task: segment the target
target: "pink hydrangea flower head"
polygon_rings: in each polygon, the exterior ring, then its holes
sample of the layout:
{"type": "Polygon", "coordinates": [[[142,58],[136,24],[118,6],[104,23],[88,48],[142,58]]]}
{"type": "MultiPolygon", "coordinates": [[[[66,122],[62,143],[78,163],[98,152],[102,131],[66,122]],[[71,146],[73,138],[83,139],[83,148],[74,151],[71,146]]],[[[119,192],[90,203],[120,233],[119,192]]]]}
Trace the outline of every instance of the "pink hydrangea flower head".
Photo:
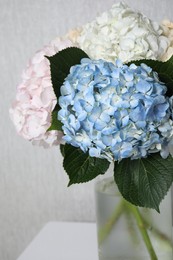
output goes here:
{"type": "Polygon", "coordinates": [[[50,56],[54,55],[59,51],[68,47],[72,47],[72,43],[69,39],[63,38],[57,38],[42,49],[37,52],[29,62],[26,69],[23,71],[22,78],[22,83],[17,87],[17,91],[16,98],[10,110],[10,115],[13,122],[19,135],[20,135],[26,139],[32,141],[33,144],[37,144],[46,147],[59,144],[61,140],[63,134],[59,131],[47,131],[51,124],[51,114],[57,102],[56,97],[54,93],[51,81],[49,61],[45,57],[45,55],[50,56]]]}

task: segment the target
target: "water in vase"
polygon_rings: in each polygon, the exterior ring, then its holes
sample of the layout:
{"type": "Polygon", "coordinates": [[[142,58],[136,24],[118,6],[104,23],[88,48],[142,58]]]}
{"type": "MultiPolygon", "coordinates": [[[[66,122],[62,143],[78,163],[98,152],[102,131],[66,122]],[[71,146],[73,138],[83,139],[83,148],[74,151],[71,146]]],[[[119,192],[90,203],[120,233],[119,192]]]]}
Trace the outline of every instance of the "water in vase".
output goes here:
{"type": "Polygon", "coordinates": [[[142,226],[137,225],[137,221],[132,212],[131,205],[124,200],[119,193],[112,177],[99,182],[96,186],[96,195],[97,217],[99,260],[157,260],[173,260],[172,241],[172,221],[171,198],[171,193],[168,194],[160,206],[160,214],[155,211],[155,210],[143,208],[138,208],[142,219],[142,226]],[[157,257],[158,258],[151,258],[142,233],[143,228],[146,231],[157,257]]]}

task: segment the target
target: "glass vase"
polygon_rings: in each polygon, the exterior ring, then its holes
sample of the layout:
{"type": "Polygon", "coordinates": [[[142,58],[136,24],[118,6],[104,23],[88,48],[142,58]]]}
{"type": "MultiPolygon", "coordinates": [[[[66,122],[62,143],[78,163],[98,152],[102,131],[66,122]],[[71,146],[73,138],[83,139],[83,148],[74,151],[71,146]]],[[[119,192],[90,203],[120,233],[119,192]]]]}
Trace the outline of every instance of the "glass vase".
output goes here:
{"type": "Polygon", "coordinates": [[[100,181],[95,185],[96,201],[97,228],[98,232],[98,242],[99,260],[150,260],[148,259],[157,260],[155,259],[164,260],[173,260],[173,252],[172,247],[173,243],[172,238],[172,218],[171,195],[170,191],[160,205],[160,213],[158,213],[152,209],[137,207],[124,200],[118,190],[113,178],[108,178],[100,181]]]}

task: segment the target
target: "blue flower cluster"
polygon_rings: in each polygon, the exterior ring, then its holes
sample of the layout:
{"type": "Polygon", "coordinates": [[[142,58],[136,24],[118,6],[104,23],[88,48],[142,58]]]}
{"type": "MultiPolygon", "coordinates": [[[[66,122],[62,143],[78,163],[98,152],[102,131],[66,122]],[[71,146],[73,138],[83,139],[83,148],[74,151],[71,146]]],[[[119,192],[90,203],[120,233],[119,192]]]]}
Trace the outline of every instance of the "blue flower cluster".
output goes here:
{"type": "Polygon", "coordinates": [[[90,156],[105,158],[109,160],[119,160],[130,157],[133,159],[144,157],[151,153],[162,151],[161,156],[167,157],[167,151],[162,149],[168,141],[172,127],[170,104],[169,100],[165,95],[167,89],[165,85],[159,81],[157,73],[153,72],[151,68],[144,64],[137,66],[133,64],[129,66],[123,64],[118,59],[115,64],[102,60],[81,59],[81,64],[71,67],[70,72],[61,88],[61,95],[59,99],[59,104],[61,108],[58,114],[58,118],[63,124],[64,140],[68,143],[76,147],[80,147],[84,152],[89,152],[90,156]]]}

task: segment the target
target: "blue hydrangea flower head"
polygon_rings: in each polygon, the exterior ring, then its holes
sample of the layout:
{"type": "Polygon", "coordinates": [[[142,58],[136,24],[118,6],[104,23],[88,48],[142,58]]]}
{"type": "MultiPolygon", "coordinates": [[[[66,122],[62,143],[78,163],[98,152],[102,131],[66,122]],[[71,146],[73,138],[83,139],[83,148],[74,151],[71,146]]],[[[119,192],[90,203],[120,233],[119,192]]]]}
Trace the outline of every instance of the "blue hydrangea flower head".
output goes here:
{"type": "Polygon", "coordinates": [[[89,152],[90,156],[105,158],[109,160],[120,160],[124,158],[128,158],[135,159],[145,157],[149,154],[155,152],[162,151],[161,156],[166,157],[168,153],[166,149],[163,151],[164,144],[170,142],[170,132],[172,128],[171,109],[170,100],[165,96],[167,89],[165,85],[159,81],[157,73],[153,72],[151,68],[144,64],[137,66],[134,63],[129,66],[123,65],[121,61],[117,60],[115,64],[102,60],[81,59],[81,64],[71,67],[70,72],[61,88],[61,95],[59,99],[59,104],[61,108],[58,114],[58,118],[63,124],[64,140],[68,143],[76,147],[80,147],[84,152],[89,152]]]}

